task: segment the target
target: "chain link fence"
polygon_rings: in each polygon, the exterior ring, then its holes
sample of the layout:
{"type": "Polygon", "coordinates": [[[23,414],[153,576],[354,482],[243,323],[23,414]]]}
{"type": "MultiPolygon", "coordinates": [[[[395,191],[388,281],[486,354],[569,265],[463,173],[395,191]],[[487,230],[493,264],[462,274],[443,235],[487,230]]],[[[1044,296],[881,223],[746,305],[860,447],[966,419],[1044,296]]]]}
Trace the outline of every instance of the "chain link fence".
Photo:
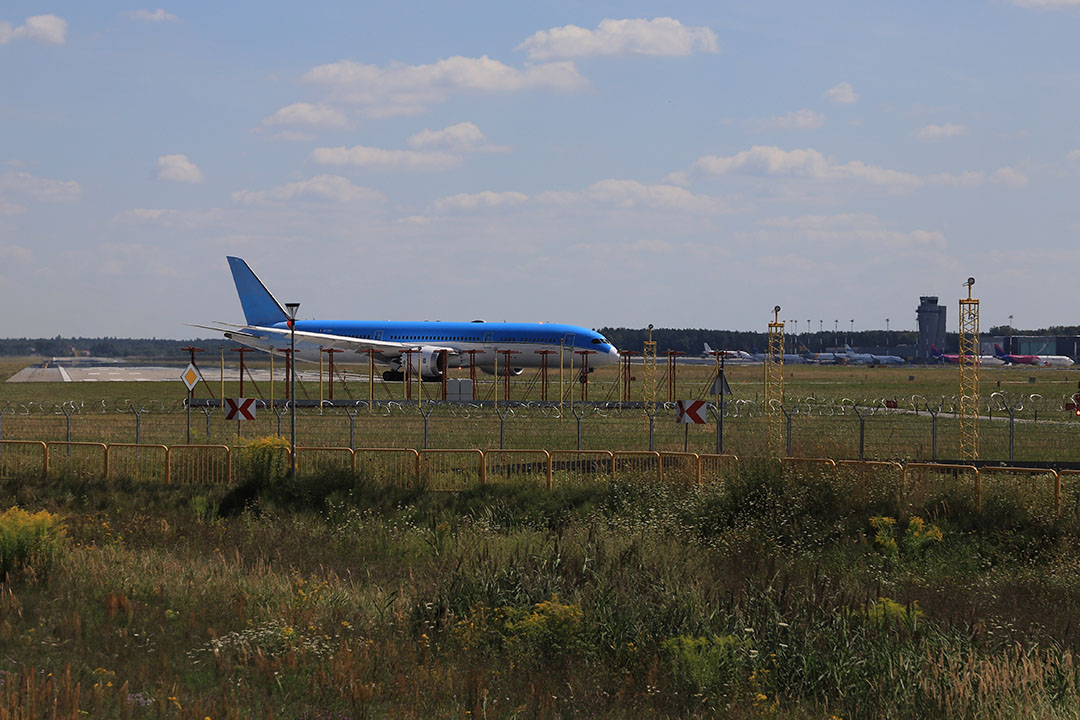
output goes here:
{"type": "MultiPolygon", "coordinates": [[[[643,451],[733,453],[746,457],[781,455],[873,460],[938,461],[959,458],[956,396],[929,399],[915,394],[906,400],[857,398],[819,399],[812,396],[788,400],[773,418],[756,402],[741,399],[725,402],[721,437],[714,405],[707,424],[686,428],[677,422],[674,403],[660,403],[653,412],[611,403],[564,405],[521,403],[511,405],[380,402],[369,407],[365,400],[341,406],[297,406],[297,445],[312,447],[377,448],[443,448],[643,451]],[[781,424],[782,447],[768,447],[770,422],[781,424]]],[[[119,400],[54,403],[14,402],[0,409],[0,439],[17,440],[174,445],[187,442],[189,430],[192,444],[236,445],[237,439],[288,434],[291,408],[281,402],[272,408],[260,404],[255,421],[225,421],[222,409],[213,405],[188,409],[182,402],[119,400]]],[[[1080,419],[1061,408],[1072,396],[1045,398],[1037,394],[994,393],[981,401],[980,459],[1022,462],[1080,462],[1080,419]]]]}

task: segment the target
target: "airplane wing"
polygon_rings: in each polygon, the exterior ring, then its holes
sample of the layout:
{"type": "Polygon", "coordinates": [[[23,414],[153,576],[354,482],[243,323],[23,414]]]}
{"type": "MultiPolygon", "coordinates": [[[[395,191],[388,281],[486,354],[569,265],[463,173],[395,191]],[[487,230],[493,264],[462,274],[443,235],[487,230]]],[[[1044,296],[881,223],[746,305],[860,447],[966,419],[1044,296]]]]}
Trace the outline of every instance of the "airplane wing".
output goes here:
{"type": "MultiPolygon", "coordinates": [[[[297,330],[294,336],[303,341],[317,343],[325,346],[361,352],[376,350],[384,354],[394,355],[418,347],[417,343],[410,343],[356,338],[331,334],[297,330]]],[[[289,337],[294,332],[288,329],[263,326],[237,325],[229,323],[219,322],[217,327],[189,323],[190,326],[253,338],[263,337],[260,333],[289,337]]],[[[452,354],[456,354],[458,349],[451,347],[434,347],[438,350],[445,350],[452,354]]]]}

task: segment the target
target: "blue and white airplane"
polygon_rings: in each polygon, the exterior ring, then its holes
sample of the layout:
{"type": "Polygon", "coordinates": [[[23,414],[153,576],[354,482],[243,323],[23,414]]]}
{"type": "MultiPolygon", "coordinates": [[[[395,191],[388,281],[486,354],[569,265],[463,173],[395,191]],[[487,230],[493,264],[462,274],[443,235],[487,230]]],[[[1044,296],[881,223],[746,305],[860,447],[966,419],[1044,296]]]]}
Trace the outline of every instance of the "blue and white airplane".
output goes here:
{"type": "MultiPolygon", "coordinates": [[[[414,377],[418,372],[425,381],[438,381],[449,368],[468,367],[473,358],[477,368],[488,374],[507,374],[519,375],[526,368],[539,368],[547,356],[549,368],[558,368],[561,359],[565,367],[581,369],[586,351],[589,370],[620,361],[618,352],[607,339],[595,331],[572,325],[550,323],[464,322],[424,321],[420,322],[324,320],[297,320],[295,324],[296,359],[318,363],[323,349],[335,348],[346,352],[343,357],[356,362],[373,351],[374,362],[390,368],[382,376],[389,381],[403,380],[407,368],[414,377]]],[[[262,351],[282,354],[289,349],[291,331],[286,311],[241,258],[227,257],[246,321],[243,325],[218,322],[214,326],[198,325],[193,326],[216,331],[239,343],[262,351]]]]}

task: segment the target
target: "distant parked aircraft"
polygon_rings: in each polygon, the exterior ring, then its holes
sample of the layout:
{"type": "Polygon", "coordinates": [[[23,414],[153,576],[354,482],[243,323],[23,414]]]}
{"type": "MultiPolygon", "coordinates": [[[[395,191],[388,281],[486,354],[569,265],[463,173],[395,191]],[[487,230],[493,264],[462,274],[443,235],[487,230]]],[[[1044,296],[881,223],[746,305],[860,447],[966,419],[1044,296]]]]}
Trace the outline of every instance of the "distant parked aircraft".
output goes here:
{"type": "MultiPolygon", "coordinates": [[[[785,364],[806,364],[810,362],[807,358],[797,354],[785,353],[783,356],[785,364]]],[[[758,352],[754,346],[751,346],[751,352],[748,354],[750,359],[756,362],[766,362],[766,354],[758,352]]]]}
{"type": "MultiPolygon", "coordinates": [[[[959,363],[959,354],[942,354],[934,345],[930,345],[931,355],[935,358],[951,364],[955,364],[959,363]]],[[[1007,364],[1001,358],[990,355],[979,355],[979,364],[985,366],[1001,366],[1007,364]]]]}
{"type": "Polygon", "coordinates": [[[1066,356],[1056,355],[1022,355],[1006,354],[998,343],[994,347],[996,355],[1003,361],[1010,364],[1016,364],[1051,367],[1069,367],[1073,365],[1074,361],[1066,356]]]}
{"type": "Polygon", "coordinates": [[[845,354],[840,353],[822,352],[814,353],[808,350],[805,346],[799,344],[800,355],[809,362],[825,365],[830,365],[847,364],[848,360],[845,354]]]}
{"type": "Polygon", "coordinates": [[[745,351],[737,350],[729,350],[717,351],[713,350],[707,342],[705,342],[702,358],[713,359],[716,352],[721,352],[726,362],[741,362],[753,361],[751,355],[745,351]]]}
{"type": "Polygon", "coordinates": [[[850,346],[845,343],[845,354],[848,360],[849,364],[866,365],[903,365],[905,361],[901,357],[893,355],[877,355],[866,353],[855,353],[850,346]]]}

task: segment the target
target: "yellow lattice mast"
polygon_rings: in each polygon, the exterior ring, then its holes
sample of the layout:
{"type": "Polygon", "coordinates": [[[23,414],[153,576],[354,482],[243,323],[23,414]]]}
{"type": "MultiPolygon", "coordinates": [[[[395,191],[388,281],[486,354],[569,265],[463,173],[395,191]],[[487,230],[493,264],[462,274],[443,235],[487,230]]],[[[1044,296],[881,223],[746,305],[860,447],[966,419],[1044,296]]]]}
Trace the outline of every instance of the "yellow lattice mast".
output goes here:
{"type": "Polygon", "coordinates": [[[979,415],[979,381],[978,377],[980,345],[979,340],[979,300],[972,297],[972,289],[976,279],[970,276],[965,284],[968,289],[968,299],[959,299],[959,406],[958,410],[960,455],[963,460],[974,460],[978,458],[979,452],[978,419],[979,415]]]}
{"type": "Polygon", "coordinates": [[[650,412],[655,409],[656,395],[657,344],[652,338],[653,324],[648,325],[648,340],[644,342],[643,357],[643,400],[646,412],[650,412]]]}
{"type": "Polygon", "coordinates": [[[775,450],[780,449],[783,438],[784,419],[781,410],[784,400],[784,375],[783,371],[784,355],[784,323],[778,319],[781,306],[774,306],[774,321],[769,323],[767,353],[764,363],[764,411],[769,421],[769,448],[775,450]]]}

